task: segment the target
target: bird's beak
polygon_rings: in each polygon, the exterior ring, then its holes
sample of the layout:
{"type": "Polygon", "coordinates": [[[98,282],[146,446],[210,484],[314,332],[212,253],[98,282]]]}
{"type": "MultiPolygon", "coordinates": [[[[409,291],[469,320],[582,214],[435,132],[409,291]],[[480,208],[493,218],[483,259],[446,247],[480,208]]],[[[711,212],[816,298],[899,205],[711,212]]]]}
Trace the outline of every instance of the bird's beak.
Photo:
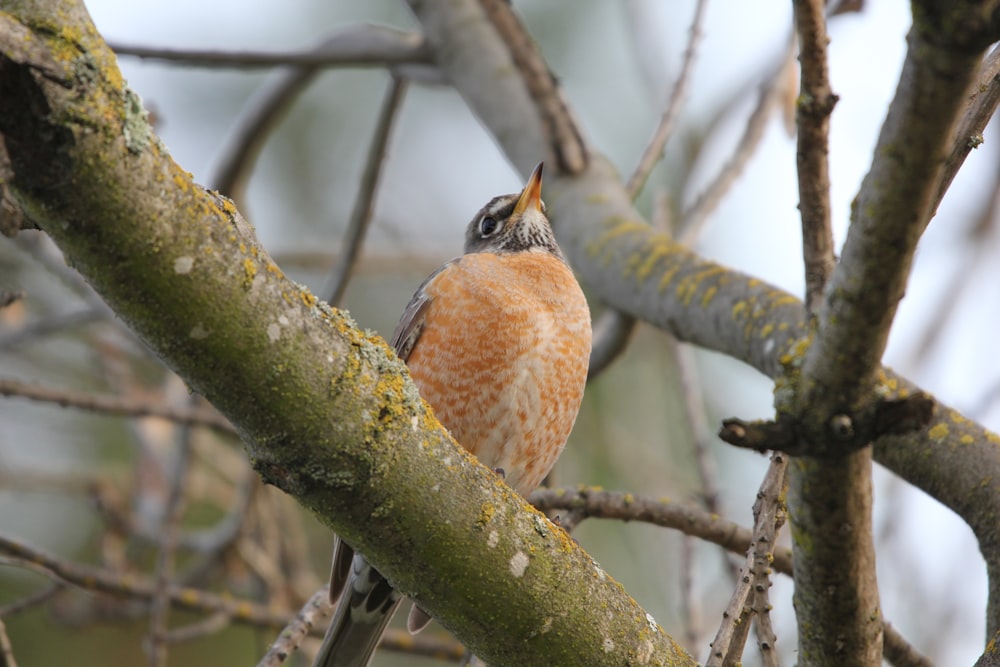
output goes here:
{"type": "Polygon", "coordinates": [[[514,208],[513,215],[520,215],[530,208],[536,211],[542,211],[542,205],[541,194],[543,162],[540,162],[533,171],[514,208]]]}

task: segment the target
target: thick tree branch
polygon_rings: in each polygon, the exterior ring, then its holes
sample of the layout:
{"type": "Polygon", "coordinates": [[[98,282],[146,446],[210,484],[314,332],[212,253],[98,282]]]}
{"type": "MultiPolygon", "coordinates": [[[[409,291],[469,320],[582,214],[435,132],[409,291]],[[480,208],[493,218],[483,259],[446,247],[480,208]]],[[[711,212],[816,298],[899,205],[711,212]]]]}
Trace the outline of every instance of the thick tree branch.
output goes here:
{"type": "Polygon", "coordinates": [[[201,189],[166,154],[149,127],[137,98],[124,87],[114,59],[79,3],[14,3],[18,18],[0,13],[0,125],[12,166],[11,190],[28,218],[50,234],[72,262],[125,321],[185,379],[237,426],[255,466],[265,480],[293,495],[362,552],[380,571],[482,657],[498,664],[693,664],[690,658],[576,544],[453,442],[419,397],[404,367],[381,339],[361,332],[345,313],[328,308],[300,286],[284,278],[230,202],[201,189]]]}
{"type": "MultiPolygon", "coordinates": [[[[811,332],[802,302],[781,289],[699,257],[667,235],[655,232],[635,210],[614,168],[598,153],[590,148],[587,169],[572,176],[558,173],[546,183],[546,195],[560,244],[590,290],[601,299],[628,314],[670,331],[679,339],[732,356],[776,379],[784,373],[784,365],[801,366],[811,332]]],[[[883,436],[874,442],[875,459],[960,514],[975,531],[990,574],[990,626],[1000,622],[1000,481],[1000,437],[938,402],[928,429],[906,435],[883,436]]],[[[436,55],[436,62],[522,173],[527,173],[553,139],[548,137],[522,81],[509,74],[513,67],[510,55],[474,0],[456,0],[448,4],[409,0],[436,55]]],[[[886,396],[906,397],[918,388],[884,368],[877,373],[878,391],[886,396]]]]}
{"type": "Polygon", "coordinates": [[[946,24],[930,29],[916,25],[909,33],[907,54],[896,93],[880,135],[871,168],[852,207],[851,224],[840,261],[831,278],[826,298],[820,309],[816,331],[801,368],[790,373],[789,392],[776,396],[779,414],[792,416],[804,440],[827,450],[840,448],[845,455],[833,460],[795,459],[791,465],[789,499],[795,559],[795,610],[799,622],[799,658],[814,665],[879,665],[881,660],[882,629],[871,524],[871,451],[865,448],[852,453],[830,429],[831,417],[844,415],[855,425],[856,445],[866,444],[882,399],[876,390],[881,360],[896,310],[904,292],[917,243],[933,212],[945,160],[953,144],[953,131],[978,70],[982,54],[966,45],[956,49],[946,24]],[[833,623],[839,632],[828,632],[833,623]]]}

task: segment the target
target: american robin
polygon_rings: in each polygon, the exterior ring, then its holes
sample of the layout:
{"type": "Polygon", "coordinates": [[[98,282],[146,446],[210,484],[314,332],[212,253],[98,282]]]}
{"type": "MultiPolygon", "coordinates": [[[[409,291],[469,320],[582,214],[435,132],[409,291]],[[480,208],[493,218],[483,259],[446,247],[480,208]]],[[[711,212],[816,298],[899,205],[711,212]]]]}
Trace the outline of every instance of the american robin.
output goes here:
{"type": "MultiPolygon", "coordinates": [[[[478,212],[467,228],[464,255],[443,265],[424,281],[406,308],[391,340],[397,355],[406,362],[417,388],[455,439],[523,496],[531,492],[548,474],[565,445],[582,401],[591,347],[591,322],[587,302],[555,239],[540,198],[542,166],[538,164],[521,193],[495,197],[478,212]]],[[[316,667],[366,667],[384,629],[403,597],[359,554],[337,540],[329,593],[333,602],[347,586],[316,660],[316,667]]],[[[415,605],[407,622],[411,633],[421,630],[431,619],[415,605]]]]}

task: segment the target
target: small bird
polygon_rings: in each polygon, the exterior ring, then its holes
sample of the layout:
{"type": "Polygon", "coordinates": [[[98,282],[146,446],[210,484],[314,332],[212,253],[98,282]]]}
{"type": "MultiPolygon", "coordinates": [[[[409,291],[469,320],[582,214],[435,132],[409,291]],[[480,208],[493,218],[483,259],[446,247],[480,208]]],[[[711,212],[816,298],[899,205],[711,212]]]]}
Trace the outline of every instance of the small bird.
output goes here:
{"type": "MultiPolygon", "coordinates": [[[[555,239],[541,199],[542,166],[538,164],[521,193],[495,197],[476,214],[466,230],[465,254],[441,266],[424,281],[405,309],[391,342],[398,356],[406,363],[417,388],[454,439],[526,497],[551,470],[565,445],[581,405],[591,348],[591,320],[587,302],[555,239]]],[[[362,556],[338,539],[335,546],[330,588],[331,603],[341,599],[314,664],[318,667],[364,667],[369,664],[381,635],[403,597],[362,556]]],[[[431,618],[414,604],[408,619],[408,629],[414,633],[425,627],[431,618]]]]}

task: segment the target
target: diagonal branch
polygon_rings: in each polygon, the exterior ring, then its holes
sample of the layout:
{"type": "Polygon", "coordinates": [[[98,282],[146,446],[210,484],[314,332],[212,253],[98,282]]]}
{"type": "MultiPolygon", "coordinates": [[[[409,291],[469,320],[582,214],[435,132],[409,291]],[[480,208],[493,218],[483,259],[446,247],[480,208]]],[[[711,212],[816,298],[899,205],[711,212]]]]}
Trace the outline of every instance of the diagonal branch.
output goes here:
{"type": "MultiPolygon", "coordinates": [[[[632,206],[615,169],[597,152],[590,148],[587,169],[571,176],[562,173],[546,183],[546,195],[560,244],[592,294],[624,312],[673,333],[678,339],[733,356],[775,379],[784,372],[784,364],[801,365],[810,329],[802,302],[781,289],[699,257],[664,234],[653,231],[632,206]]],[[[1000,498],[1000,449],[995,444],[998,436],[939,402],[929,427],[914,434],[883,436],[874,443],[875,459],[957,512],[975,531],[990,574],[990,626],[1000,624],[1000,498]]],[[[410,5],[423,26],[441,69],[515,164],[525,173],[536,162],[540,145],[552,144],[520,79],[508,75],[514,66],[510,55],[474,0],[455,0],[447,4],[410,0],[410,5]]],[[[888,396],[912,394],[918,388],[887,369],[878,370],[879,389],[888,396]]],[[[971,104],[989,107],[988,95],[978,95],[971,104]]],[[[972,18],[978,14],[962,5],[972,18]]],[[[951,25],[962,25],[957,16],[951,25]]],[[[997,86],[995,77],[987,85],[997,86]]]]}
{"type": "Polygon", "coordinates": [[[49,233],[71,261],[115,310],[190,385],[237,425],[253,464],[264,480],[290,493],[360,551],[402,591],[411,597],[479,655],[497,664],[622,664],[639,655],[651,662],[694,664],[641,607],[562,531],[552,525],[451,439],[418,395],[405,368],[382,339],[359,330],[347,314],[330,308],[281,273],[230,201],[196,186],[155,138],[134,95],[125,89],[114,60],[79,2],[64,1],[19,7],[18,20],[0,13],[0,40],[10,25],[31,30],[23,40],[0,42],[0,126],[13,169],[12,191],[30,220],[49,233]],[[487,589],[490,595],[454,594],[487,589]]]}

